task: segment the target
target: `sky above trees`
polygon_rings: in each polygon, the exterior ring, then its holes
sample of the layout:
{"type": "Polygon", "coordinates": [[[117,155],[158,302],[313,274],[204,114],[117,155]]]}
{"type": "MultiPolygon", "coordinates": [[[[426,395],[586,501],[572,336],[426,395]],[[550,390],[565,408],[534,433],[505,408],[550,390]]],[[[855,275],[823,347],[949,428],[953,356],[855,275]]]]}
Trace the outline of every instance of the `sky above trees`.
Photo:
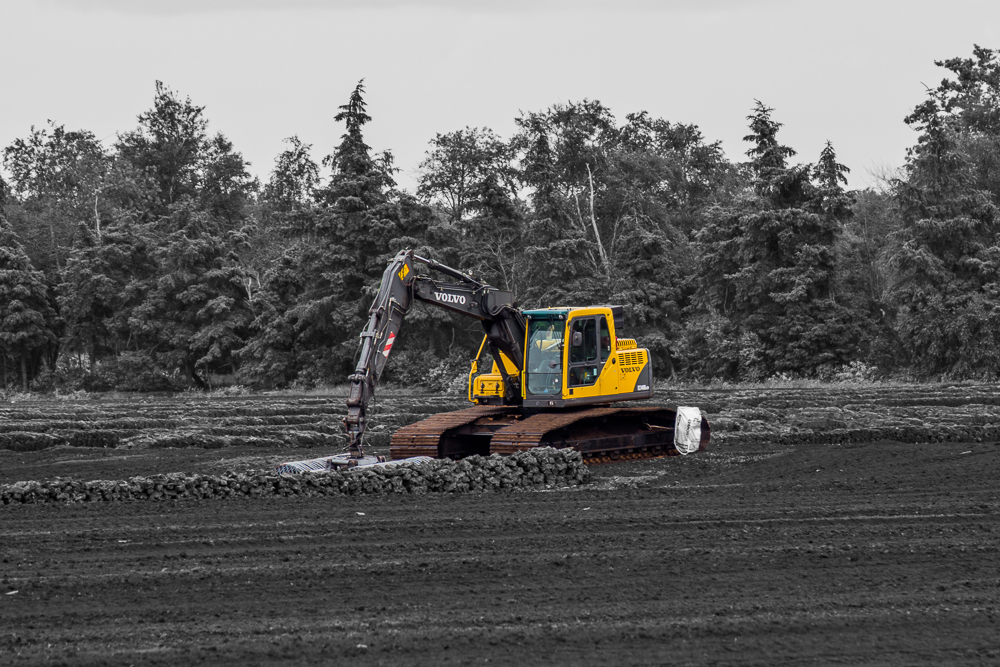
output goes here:
{"type": "Polygon", "coordinates": [[[916,135],[902,120],[943,77],[933,61],[968,54],[972,44],[1000,46],[1000,3],[978,0],[845,1],[826,3],[785,0],[632,1],[506,0],[291,0],[8,0],[0,6],[0,83],[5,103],[0,119],[0,145],[7,145],[50,119],[71,129],[89,129],[108,144],[135,125],[136,116],[147,108],[157,78],[206,109],[206,116],[251,162],[250,170],[265,182],[286,137],[297,135],[322,155],[337,144],[341,130],[332,119],[347,92],[363,77],[373,118],[365,137],[373,149],[394,151],[401,186],[415,188],[416,170],[436,133],[487,126],[506,139],[515,132],[514,118],[560,102],[596,99],[623,115],[642,110],[674,122],[698,124],[708,140],[721,140],[729,159],[743,160],[746,119],[759,98],[784,125],[783,140],[810,161],[832,140],[841,161],[851,167],[851,188],[874,184],[873,174],[900,166],[916,135]]]}

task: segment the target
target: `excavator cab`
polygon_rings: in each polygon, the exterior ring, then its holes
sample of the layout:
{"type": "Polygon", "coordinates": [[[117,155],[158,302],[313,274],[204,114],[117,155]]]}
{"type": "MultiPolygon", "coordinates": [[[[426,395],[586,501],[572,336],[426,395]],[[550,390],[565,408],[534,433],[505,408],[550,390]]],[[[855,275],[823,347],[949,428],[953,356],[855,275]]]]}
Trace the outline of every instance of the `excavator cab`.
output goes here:
{"type": "MultiPolygon", "coordinates": [[[[535,319],[526,331],[524,370],[526,391],[533,395],[561,398],[564,384],[563,362],[564,350],[565,318],[535,319]]],[[[495,360],[491,372],[474,377],[478,370],[480,360],[488,338],[484,337],[478,354],[473,362],[469,378],[469,400],[475,403],[489,405],[504,405],[504,394],[501,370],[495,360]]],[[[508,362],[506,369],[510,375],[519,376],[519,372],[514,364],[508,362]]],[[[507,362],[505,357],[501,352],[501,360],[507,362]]]]}
{"type": "MultiPolygon", "coordinates": [[[[648,351],[637,346],[634,340],[617,337],[618,326],[622,320],[622,309],[619,305],[581,308],[553,308],[525,311],[524,370],[520,373],[521,401],[526,408],[558,408],[648,398],[652,396],[652,376],[648,351]]],[[[485,338],[469,375],[469,400],[480,405],[510,405],[511,397],[505,395],[502,370],[494,363],[491,373],[474,376],[478,371],[478,361],[487,342],[485,338]]],[[[515,364],[507,363],[507,375],[519,375],[515,364]]]]}

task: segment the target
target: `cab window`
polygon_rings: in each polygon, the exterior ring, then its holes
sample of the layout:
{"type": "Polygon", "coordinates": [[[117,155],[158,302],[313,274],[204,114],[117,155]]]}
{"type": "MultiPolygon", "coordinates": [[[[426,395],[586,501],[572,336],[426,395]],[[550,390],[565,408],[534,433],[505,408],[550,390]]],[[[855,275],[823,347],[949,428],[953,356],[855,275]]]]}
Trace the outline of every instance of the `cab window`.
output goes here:
{"type": "Polygon", "coordinates": [[[569,386],[583,386],[592,385],[596,382],[599,375],[600,366],[599,362],[598,325],[596,318],[581,318],[573,321],[570,331],[570,353],[569,386]]]}
{"type": "Polygon", "coordinates": [[[599,319],[600,335],[600,361],[603,363],[607,361],[610,356],[611,350],[611,341],[610,332],[607,320],[605,316],[601,316],[599,319]]]}
{"type": "Polygon", "coordinates": [[[593,319],[579,319],[574,321],[572,326],[570,363],[593,362],[598,359],[597,322],[593,319]]]}
{"type": "Polygon", "coordinates": [[[564,325],[562,321],[551,319],[533,319],[529,326],[526,370],[526,383],[528,392],[537,395],[559,395],[562,390],[562,365],[563,333],[564,325]]]}
{"type": "Polygon", "coordinates": [[[584,337],[586,361],[596,361],[598,357],[597,323],[595,320],[589,320],[584,330],[584,337]]]}

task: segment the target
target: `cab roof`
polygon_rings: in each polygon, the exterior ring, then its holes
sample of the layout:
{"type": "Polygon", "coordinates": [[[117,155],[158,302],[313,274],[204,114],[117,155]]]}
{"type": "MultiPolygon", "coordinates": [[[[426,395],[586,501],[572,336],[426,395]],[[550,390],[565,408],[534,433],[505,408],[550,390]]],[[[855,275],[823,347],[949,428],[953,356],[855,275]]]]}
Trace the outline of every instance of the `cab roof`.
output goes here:
{"type": "Polygon", "coordinates": [[[557,315],[564,315],[577,308],[571,307],[555,308],[551,308],[535,309],[523,311],[523,314],[527,317],[541,317],[557,315]]]}
{"type": "Polygon", "coordinates": [[[556,317],[561,316],[566,317],[569,313],[579,310],[586,310],[600,308],[607,308],[611,310],[612,315],[615,325],[615,329],[620,331],[624,323],[624,317],[623,306],[619,305],[596,305],[583,307],[577,306],[553,307],[527,310],[523,311],[524,315],[529,318],[534,317],[556,317]]]}

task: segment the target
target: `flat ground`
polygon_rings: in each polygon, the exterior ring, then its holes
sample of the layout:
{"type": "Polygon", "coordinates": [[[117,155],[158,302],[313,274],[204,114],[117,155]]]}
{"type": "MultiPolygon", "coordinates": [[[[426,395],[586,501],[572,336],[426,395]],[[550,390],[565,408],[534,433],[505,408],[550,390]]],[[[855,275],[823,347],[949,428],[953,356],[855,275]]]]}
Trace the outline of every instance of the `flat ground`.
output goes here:
{"type": "MultiPolygon", "coordinates": [[[[579,489],[505,494],[259,499],[0,507],[0,664],[162,665],[297,664],[711,664],[715,665],[896,664],[1000,664],[1000,445],[990,441],[919,444],[881,441],[848,445],[727,443],[697,456],[596,467],[593,482],[579,489]]],[[[119,477],[153,461],[140,451],[61,449],[2,456],[3,482],[85,470],[88,478],[119,477]]],[[[247,455],[234,450],[156,449],[160,472],[201,468],[247,455]]]]}

